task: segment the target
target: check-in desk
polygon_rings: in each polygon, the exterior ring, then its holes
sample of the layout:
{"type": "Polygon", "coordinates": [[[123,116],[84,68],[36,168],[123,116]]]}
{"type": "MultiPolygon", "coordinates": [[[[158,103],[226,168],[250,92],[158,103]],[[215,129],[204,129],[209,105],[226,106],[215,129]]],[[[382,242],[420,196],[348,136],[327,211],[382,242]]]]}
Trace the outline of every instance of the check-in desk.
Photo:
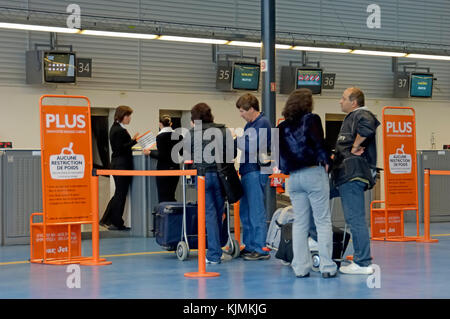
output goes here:
{"type": "MultiPolygon", "coordinates": [[[[438,175],[430,175],[430,222],[446,222],[450,221],[450,201],[448,200],[450,185],[450,176],[438,175]]],[[[450,171],[450,150],[418,150],[417,153],[418,186],[419,210],[420,221],[423,221],[424,207],[423,208],[424,182],[424,169],[439,170],[443,170],[450,171]]]]}
{"type": "Polygon", "coordinates": [[[35,212],[42,212],[42,192],[41,169],[41,153],[39,149],[0,149],[0,231],[1,245],[29,244],[30,215],[35,212]]]}

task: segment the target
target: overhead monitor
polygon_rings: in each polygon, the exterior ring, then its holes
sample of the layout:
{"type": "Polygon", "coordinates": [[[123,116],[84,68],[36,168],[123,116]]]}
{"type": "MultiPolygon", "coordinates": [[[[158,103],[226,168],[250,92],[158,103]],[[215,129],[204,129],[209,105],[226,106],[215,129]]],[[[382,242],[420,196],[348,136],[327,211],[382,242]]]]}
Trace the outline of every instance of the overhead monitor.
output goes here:
{"type": "Polygon", "coordinates": [[[313,94],[320,94],[322,87],[322,69],[312,69],[298,68],[296,74],[296,89],[303,88],[307,88],[311,90],[313,94]]]}
{"type": "Polygon", "coordinates": [[[411,74],[410,83],[410,96],[413,97],[421,97],[428,98],[432,97],[433,81],[433,74],[425,73],[413,73],[411,74]]]}
{"type": "Polygon", "coordinates": [[[233,70],[232,89],[237,90],[250,90],[257,91],[259,87],[260,69],[260,64],[242,63],[234,63],[233,70]]]}
{"type": "Polygon", "coordinates": [[[76,58],[74,53],[64,52],[45,52],[43,57],[44,61],[44,81],[50,83],[76,83],[76,70],[75,66],[76,58]]]}

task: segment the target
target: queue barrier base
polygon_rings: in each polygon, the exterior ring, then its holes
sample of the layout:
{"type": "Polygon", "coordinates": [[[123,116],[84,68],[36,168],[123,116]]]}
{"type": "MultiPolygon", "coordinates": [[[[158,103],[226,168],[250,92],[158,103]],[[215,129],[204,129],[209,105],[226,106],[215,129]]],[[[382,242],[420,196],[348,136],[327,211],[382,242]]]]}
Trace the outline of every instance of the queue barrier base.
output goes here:
{"type": "Polygon", "coordinates": [[[205,273],[199,272],[191,272],[189,273],[185,273],[184,276],[190,278],[195,278],[208,277],[208,278],[212,277],[216,277],[220,276],[220,273],[214,272],[203,272],[205,273]]]}

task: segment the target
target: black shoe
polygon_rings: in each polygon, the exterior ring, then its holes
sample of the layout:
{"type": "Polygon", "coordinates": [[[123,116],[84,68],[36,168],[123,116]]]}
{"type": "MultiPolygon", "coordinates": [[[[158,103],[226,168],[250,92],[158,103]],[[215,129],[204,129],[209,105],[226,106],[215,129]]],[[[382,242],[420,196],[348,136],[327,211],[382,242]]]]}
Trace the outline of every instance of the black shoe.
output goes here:
{"type": "Polygon", "coordinates": [[[240,257],[244,257],[251,254],[252,252],[245,249],[243,249],[240,253],[239,257],[240,255],[240,257]]]}
{"type": "Polygon", "coordinates": [[[122,226],[124,225],[120,226],[118,226],[112,225],[107,228],[110,230],[125,231],[130,231],[131,229],[130,227],[122,226]]]}
{"type": "Polygon", "coordinates": [[[308,272],[307,274],[303,275],[296,275],[297,278],[305,278],[310,277],[310,273],[308,272]]]}
{"type": "Polygon", "coordinates": [[[100,220],[99,225],[103,227],[108,228],[108,226],[112,225],[110,224],[112,223],[108,223],[101,221],[100,220]]]}
{"type": "Polygon", "coordinates": [[[258,260],[266,260],[270,258],[270,255],[268,254],[261,254],[257,252],[251,252],[253,253],[243,256],[244,260],[251,260],[249,261],[258,260]]]}
{"type": "Polygon", "coordinates": [[[337,273],[338,272],[332,273],[328,272],[324,272],[323,274],[322,272],[322,278],[331,278],[336,277],[337,273]]]}

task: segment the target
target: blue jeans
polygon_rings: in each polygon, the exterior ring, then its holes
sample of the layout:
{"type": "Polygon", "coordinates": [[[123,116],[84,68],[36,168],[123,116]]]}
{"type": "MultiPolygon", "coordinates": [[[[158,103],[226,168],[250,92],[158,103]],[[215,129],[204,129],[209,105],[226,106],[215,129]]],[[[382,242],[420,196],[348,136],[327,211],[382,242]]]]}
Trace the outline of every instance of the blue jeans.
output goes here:
{"type": "MultiPolygon", "coordinates": [[[[366,210],[365,212],[364,192],[367,187],[366,183],[359,181],[350,181],[337,187],[337,191],[341,199],[345,221],[349,225],[351,233],[353,246],[354,250],[353,261],[360,266],[365,267],[371,264],[370,240],[368,228],[365,218],[366,210]]],[[[336,190],[332,190],[332,198],[336,194],[336,190]]]]}
{"type": "Polygon", "coordinates": [[[265,189],[268,179],[268,174],[261,174],[260,171],[253,171],[242,175],[241,180],[244,192],[243,196],[240,200],[240,216],[243,235],[243,242],[247,251],[253,252],[257,252],[261,254],[266,254],[268,253],[262,250],[266,243],[267,229],[265,205],[264,201],[265,189]]]}
{"type": "Polygon", "coordinates": [[[222,219],[225,201],[223,196],[219,179],[216,172],[206,172],[205,199],[205,220],[207,236],[207,241],[208,247],[206,257],[209,261],[216,262],[220,262],[222,254],[220,237],[221,239],[222,219]]]}
{"type": "Polygon", "coordinates": [[[293,254],[292,267],[297,276],[307,275],[312,267],[312,261],[308,241],[311,219],[312,216],[317,230],[319,255],[320,257],[320,270],[322,273],[327,272],[334,274],[337,270],[337,266],[331,258],[333,246],[331,215],[329,205],[329,180],[324,168],[320,166],[308,167],[290,173],[290,177],[288,183],[288,191],[293,206],[294,214],[294,219],[292,233],[293,254]]]}

